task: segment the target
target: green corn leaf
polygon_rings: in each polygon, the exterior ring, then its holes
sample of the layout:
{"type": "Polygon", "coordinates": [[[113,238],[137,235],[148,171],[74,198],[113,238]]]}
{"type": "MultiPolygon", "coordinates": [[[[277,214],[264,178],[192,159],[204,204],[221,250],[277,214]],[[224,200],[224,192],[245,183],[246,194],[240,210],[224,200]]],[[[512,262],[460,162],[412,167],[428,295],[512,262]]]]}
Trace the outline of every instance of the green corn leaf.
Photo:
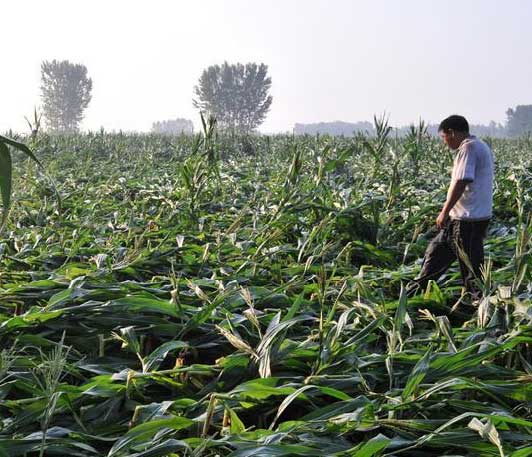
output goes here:
{"type": "Polygon", "coordinates": [[[232,408],[227,407],[228,410],[230,415],[230,430],[232,434],[236,434],[241,433],[245,431],[245,426],[236,413],[232,408]]]}
{"type": "Polygon", "coordinates": [[[188,344],[186,342],[178,341],[172,341],[164,343],[144,358],[143,369],[144,372],[148,372],[154,370],[156,370],[167,355],[170,352],[177,349],[183,349],[188,348],[188,344]]]}
{"type": "Polygon", "coordinates": [[[288,457],[297,456],[306,457],[323,455],[322,453],[317,451],[311,447],[302,445],[280,444],[269,444],[271,445],[255,446],[249,448],[236,451],[228,455],[228,457],[288,457]]]}
{"type": "Polygon", "coordinates": [[[381,453],[389,444],[391,440],[383,435],[379,434],[367,442],[358,450],[351,456],[356,457],[375,457],[381,455],[381,453]]]}
{"type": "Polygon", "coordinates": [[[190,447],[185,441],[173,439],[168,439],[161,443],[154,446],[150,446],[148,450],[138,453],[128,454],[128,457],[166,457],[170,455],[180,455],[178,454],[172,454],[180,451],[184,450],[190,450],[190,447]]]}
{"type": "Polygon", "coordinates": [[[6,223],[10,207],[11,200],[12,180],[12,161],[10,152],[6,144],[0,142],[0,190],[2,198],[2,203],[3,207],[2,212],[2,216],[0,222],[0,231],[2,230],[6,223]]]}
{"type": "Polygon", "coordinates": [[[185,417],[174,417],[167,419],[161,419],[148,422],[139,425],[133,428],[114,444],[107,455],[107,457],[112,457],[131,454],[125,453],[130,447],[148,441],[154,436],[165,430],[179,430],[190,427],[195,422],[185,417]]]}
{"type": "Polygon", "coordinates": [[[419,385],[425,377],[430,367],[430,360],[432,355],[432,351],[430,348],[421,359],[417,362],[408,378],[406,385],[402,393],[403,400],[407,399],[414,394],[419,385]]]}

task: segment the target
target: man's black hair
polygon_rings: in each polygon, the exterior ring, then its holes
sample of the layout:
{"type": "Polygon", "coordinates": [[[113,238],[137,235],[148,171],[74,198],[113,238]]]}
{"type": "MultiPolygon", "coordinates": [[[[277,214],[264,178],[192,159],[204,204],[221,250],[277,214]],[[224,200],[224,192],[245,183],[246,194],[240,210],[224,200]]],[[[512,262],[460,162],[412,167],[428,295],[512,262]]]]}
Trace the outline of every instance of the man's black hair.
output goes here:
{"type": "Polygon", "coordinates": [[[454,131],[469,134],[469,125],[467,121],[463,116],[457,115],[451,115],[445,119],[440,123],[438,128],[438,132],[442,131],[447,132],[451,129],[454,131]]]}

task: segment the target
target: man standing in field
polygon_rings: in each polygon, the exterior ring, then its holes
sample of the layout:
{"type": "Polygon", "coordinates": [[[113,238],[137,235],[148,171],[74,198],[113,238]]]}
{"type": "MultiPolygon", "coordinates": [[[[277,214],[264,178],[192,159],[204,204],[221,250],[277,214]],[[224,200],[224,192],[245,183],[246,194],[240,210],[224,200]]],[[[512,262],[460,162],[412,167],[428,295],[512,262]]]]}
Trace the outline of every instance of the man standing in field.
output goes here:
{"type": "Polygon", "coordinates": [[[458,259],[464,284],[467,290],[474,298],[478,298],[478,289],[474,281],[479,278],[484,260],[483,242],[492,213],[493,197],[494,165],[493,153],[487,144],[469,133],[469,124],[463,116],[453,115],[441,121],[438,131],[444,143],[453,150],[457,151],[454,161],[446,202],[436,220],[436,224],[439,232],[431,241],[426,251],[421,271],[417,278],[408,285],[410,295],[414,293],[420,288],[424,289],[430,279],[434,280],[444,273],[454,260],[458,259]]]}

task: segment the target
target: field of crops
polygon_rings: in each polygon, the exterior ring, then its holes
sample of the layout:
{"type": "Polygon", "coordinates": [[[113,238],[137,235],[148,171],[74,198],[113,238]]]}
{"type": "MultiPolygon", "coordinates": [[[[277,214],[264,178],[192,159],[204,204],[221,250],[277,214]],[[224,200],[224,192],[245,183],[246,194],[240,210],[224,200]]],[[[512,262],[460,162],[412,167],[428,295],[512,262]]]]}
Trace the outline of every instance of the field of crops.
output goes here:
{"type": "Polygon", "coordinates": [[[0,239],[0,456],[234,456],[336,456],[341,457],[402,456],[532,456],[532,223],[532,142],[528,140],[492,140],[497,163],[494,218],[489,228],[481,300],[473,304],[463,299],[457,264],[419,295],[407,298],[403,287],[417,272],[447,190],[452,154],[440,142],[413,131],[407,138],[397,139],[381,124],[376,137],[337,138],[276,136],[244,138],[219,136],[208,127],[202,135],[177,137],[107,134],[23,138],[44,164],[62,199],[60,204],[49,182],[30,161],[14,153],[13,202],[8,224],[0,239]]]}

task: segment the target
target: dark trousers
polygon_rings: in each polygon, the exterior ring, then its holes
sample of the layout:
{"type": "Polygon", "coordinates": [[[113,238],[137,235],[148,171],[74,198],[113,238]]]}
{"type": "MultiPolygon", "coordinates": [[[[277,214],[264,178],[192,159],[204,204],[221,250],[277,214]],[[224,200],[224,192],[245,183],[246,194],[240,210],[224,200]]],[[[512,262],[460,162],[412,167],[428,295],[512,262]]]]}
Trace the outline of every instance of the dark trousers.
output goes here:
{"type": "Polygon", "coordinates": [[[474,295],[478,295],[478,288],[475,283],[475,278],[480,278],[480,269],[484,261],[483,241],[486,235],[489,221],[471,221],[449,220],[446,225],[431,241],[425,253],[422,268],[418,276],[408,286],[409,295],[413,295],[419,290],[424,290],[430,280],[435,280],[446,271],[453,262],[458,259],[463,281],[467,291],[474,295]]]}

